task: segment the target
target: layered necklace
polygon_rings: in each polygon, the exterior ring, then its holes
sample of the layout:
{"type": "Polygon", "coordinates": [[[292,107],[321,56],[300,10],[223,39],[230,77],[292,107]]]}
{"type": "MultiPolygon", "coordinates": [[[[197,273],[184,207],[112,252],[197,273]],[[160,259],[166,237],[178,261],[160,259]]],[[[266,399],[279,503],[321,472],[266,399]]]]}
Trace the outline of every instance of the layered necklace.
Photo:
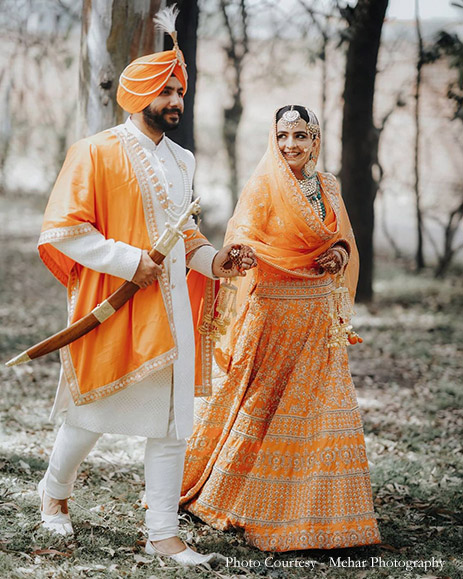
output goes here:
{"type": "Polygon", "coordinates": [[[164,207],[170,221],[174,223],[185,213],[191,201],[191,192],[188,172],[186,164],[178,158],[173,148],[169,143],[167,139],[166,142],[167,147],[174,159],[181,172],[183,184],[183,196],[179,205],[176,205],[166,194],[167,202],[164,207]]]}
{"type": "Polygon", "coordinates": [[[183,184],[183,195],[179,205],[175,204],[168,195],[167,189],[158,177],[151,162],[144,151],[138,139],[130,132],[127,129],[124,134],[128,142],[132,147],[138,158],[144,171],[144,177],[152,188],[161,206],[165,210],[169,223],[176,223],[180,217],[184,214],[191,200],[191,192],[188,173],[186,164],[182,160],[178,158],[173,148],[166,139],[165,142],[169,151],[174,159],[181,172],[183,184]]]}
{"type": "Polygon", "coordinates": [[[304,179],[298,179],[298,183],[302,191],[309,202],[322,222],[324,221],[326,214],[326,209],[322,198],[319,179],[316,171],[310,176],[305,176],[304,172],[304,179]]]}

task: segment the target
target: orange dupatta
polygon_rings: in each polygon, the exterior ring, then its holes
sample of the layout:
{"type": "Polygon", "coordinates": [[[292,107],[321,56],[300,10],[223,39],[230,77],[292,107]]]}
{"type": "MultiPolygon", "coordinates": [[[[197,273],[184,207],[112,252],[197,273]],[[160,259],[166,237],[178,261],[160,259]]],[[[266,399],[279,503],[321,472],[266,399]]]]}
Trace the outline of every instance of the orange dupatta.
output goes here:
{"type": "MultiPolygon", "coordinates": [[[[345,271],[345,285],[348,289],[353,304],[358,275],[358,254],[351,226],[336,179],[329,173],[318,173],[326,212],[325,221],[321,221],[302,191],[295,176],[277,146],[276,115],[269,137],[268,148],[251,178],[245,186],[226,231],[225,244],[240,243],[252,246],[257,254],[259,268],[297,278],[313,278],[330,274],[320,271],[315,259],[338,241],[346,242],[350,250],[350,259],[345,271]]],[[[235,317],[224,336],[220,339],[215,351],[215,358],[220,367],[226,371],[231,361],[233,337],[238,333],[235,317]]],[[[240,312],[242,306],[255,287],[256,274],[248,275],[243,278],[235,278],[234,282],[237,286],[237,311],[240,312]]]]}

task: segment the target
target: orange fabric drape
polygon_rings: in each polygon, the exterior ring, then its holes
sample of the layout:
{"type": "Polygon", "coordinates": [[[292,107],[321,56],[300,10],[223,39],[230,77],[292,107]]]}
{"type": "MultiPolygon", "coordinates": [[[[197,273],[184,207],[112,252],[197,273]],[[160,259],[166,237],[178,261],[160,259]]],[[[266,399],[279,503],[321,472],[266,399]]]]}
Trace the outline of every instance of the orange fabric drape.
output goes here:
{"type": "MultiPolygon", "coordinates": [[[[52,192],[46,209],[38,250],[45,264],[61,283],[67,286],[70,323],[82,318],[118,288],[124,280],[83,267],[61,253],[50,244],[54,240],[79,236],[98,229],[106,238],[124,242],[148,251],[151,247],[150,238],[156,237],[154,220],[146,215],[144,207],[150,200],[143,198],[135,172],[118,137],[108,130],[91,137],[77,142],[70,149],[52,192]]],[[[94,330],[61,350],[63,369],[75,403],[84,404],[114,393],[142,379],[149,373],[172,363],[178,357],[170,301],[165,299],[170,291],[166,269],[156,283],[139,292],[116,313],[94,330]]],[[[187,231],[190,247],[196,247],[209,243],[197,230],[187,231]]],[[[202,292],[207,283],[205,279],[196,288],[202,292]]],[[[194,298],[201,305],[202,295],[194,298]]]]}
{"type": "MultiPolygon", "coordinates": [[[[249,245],[256,251],[260,269],[276,273],[282,273],[300,279],[312,279],[321,276],[315,259],[335,243],[342,240],[350,246],[350,260],[345,272],[345,284],[348,288],[353,303],[357,283],[359,263],[357,250],[349,219],[335,178],[329,173],[318,173],[327,215],[322,223],[301,190],[294,175],[279,150],[276,138],[276,122],[270,131],[268,148],[251,178],[244,188],[227,228],[225,243],[241,243],[249,245]]],[[[230,362],[230,346],[235,329],[234,320],[216,347],[216,359],[221,369],[226,369],[230,362]]],[[[238,287],[236,308],[239,312],[252,289],[255,278],[252,274],[242,278],[237,278],[234,282],[238,287]]]]}

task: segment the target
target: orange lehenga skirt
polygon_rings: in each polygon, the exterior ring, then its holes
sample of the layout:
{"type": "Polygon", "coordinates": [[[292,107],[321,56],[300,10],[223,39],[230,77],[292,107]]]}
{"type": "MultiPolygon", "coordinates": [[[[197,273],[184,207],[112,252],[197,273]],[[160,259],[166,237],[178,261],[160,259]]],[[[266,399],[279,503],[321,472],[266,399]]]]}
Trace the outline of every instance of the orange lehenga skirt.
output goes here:
{"type": "Polygon", "coordinates": [[[227,375],[223,374],[215,379],[213,396],[197,400],[194,432],[188,442],[181,502],[185,509],[217,529],[241,528],[249,543],[264,551],[279,551],[340,548],[380,543],[380,537],[374,513],[370,479],[361,419],[345,347],[327,348],[329,294],[332,288],[332,278],[328,276],[309,281],[266,274],[260,281],[244,307],[237,322],[240,329],[234,348],[233,363],[227,375]]]}

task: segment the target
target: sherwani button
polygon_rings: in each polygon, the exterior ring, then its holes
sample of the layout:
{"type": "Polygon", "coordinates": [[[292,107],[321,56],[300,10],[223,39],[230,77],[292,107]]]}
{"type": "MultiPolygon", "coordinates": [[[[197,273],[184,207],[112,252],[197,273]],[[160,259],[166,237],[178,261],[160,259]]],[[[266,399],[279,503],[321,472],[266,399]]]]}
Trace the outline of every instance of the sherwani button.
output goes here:
{"type": "Polygon", "coordinates": [[[173,290],[176,286],[176,284],[174,283],[173,284],[172,282],[171,287],[173,290]]]}
{"type": "Polygon", "coordinates": [[[174,258],[173,256],[172,261],[174,264],[177,260],[177,258],[175,257],[174,258]]]}

